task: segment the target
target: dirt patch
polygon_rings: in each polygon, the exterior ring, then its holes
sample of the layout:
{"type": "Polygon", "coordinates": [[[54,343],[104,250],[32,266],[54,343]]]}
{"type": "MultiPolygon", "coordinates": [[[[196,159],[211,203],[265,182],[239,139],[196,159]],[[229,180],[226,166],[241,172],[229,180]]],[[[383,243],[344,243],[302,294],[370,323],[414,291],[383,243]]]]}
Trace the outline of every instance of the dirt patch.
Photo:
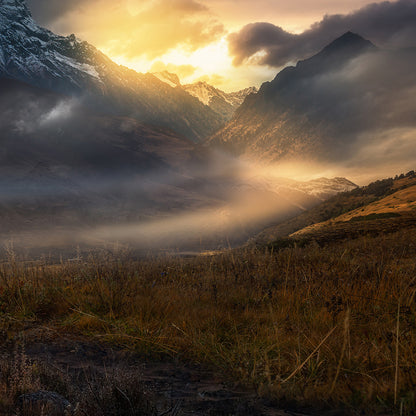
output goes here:
{"type": "Polygon", "coordinates": [[[187,364],[174,359],[170,361],[150,361],[126,349],[112,347],[71,335],[59,335],[56,331],[45,329],[24,331],[20,338],[24,341],[25,353],[29,360],[46,365],[63,374],[79,386],[90,378],[99,376],[105,378],[107,374],[121,373],[127,378],[133,374],[140,374],[140,380],[154,407],[157,415],[198,416],[216,415],[221,416],[251,416],[255,415],[264,416],[305,415],[293,411],[283,410],[261,398],[255,391],[239,386],[214,371],[199,365],[187,364]]]}

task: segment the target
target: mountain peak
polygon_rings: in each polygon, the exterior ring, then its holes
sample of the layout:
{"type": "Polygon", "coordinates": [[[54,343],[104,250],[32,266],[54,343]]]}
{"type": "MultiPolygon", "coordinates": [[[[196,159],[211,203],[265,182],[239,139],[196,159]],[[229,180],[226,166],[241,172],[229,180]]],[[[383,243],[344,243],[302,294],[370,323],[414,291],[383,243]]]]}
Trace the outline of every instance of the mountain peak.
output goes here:
{"type": "MultiPolygon", "coordinates": [[[[296,66],[296,69],[301,71],[302,74],[309,74],[322,71],[324,69],[335,68],[343,65],[348,61],[355,58],[364,53],[371,51],[377,50],[376,46],[370,41],[365,39],[359,35],[349,31],[334,40],[325,47],[317,54],[307,59],[299,61],[296,66]]],[[[279,79],[282,82],[287,82],[286,78],[292,79],[293,74],[291,73],[294,67],[287,67],[277,75],[275,79],[279,79]]]]}
{"type": "Polygon", "coordinates": [[[359,35],[350,31],[348,31],[337,38],[325,47],[318,55],[332,55],[340,52],[352,54],[353,53],[359,53],[376,48],[373,43],[359,35]]]}
{"type": "Polygon", "coordinates": [[[332,42],[342,41],[340,40],[347,41],[367,41],[363,37],[358,34],[351,31],[347,31],[332,42]]]}

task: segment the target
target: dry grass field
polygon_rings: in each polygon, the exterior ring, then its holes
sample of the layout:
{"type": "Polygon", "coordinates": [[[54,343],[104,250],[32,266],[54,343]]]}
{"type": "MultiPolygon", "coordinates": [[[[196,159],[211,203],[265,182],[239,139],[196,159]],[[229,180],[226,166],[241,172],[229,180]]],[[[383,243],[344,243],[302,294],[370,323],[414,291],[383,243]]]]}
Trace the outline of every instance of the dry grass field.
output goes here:
{"type": "MultiPolygon", "coordinates": [[[[278,250],[247,248],[216,255],[186,258],[165,256],[136,260],[127,253],[91,255],[78,262],[64,262],[57,264],[20,262],[11,250],[0,269],[0,330],[4,345],[13,341],[24,329],[39,327],[52,328],[59,333],[71,333],[130,349],[149,359],[175,359],[212,366],[245,385],[255,386],[259,394],[273,400],[281,408],[294,405],[315,410],[340,409],[346,414],[391,414],[412,415],[416,410],[416,228],[377,236],[364,236],[323,246],[313,242],[303,247],[294,246],[278,250]]],[[[0,377],[0,399],[6,415],[10,409],[10,397],[25,392],[25,386],[16,392],[3,371],[0,377]]]]}

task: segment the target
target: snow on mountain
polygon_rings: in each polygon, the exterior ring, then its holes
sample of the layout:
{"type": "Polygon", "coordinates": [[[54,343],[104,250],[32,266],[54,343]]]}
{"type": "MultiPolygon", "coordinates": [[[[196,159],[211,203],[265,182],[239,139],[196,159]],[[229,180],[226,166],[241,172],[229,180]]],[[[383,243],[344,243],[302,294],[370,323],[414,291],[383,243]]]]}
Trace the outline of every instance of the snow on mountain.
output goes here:
{"type": "Polygon", "coordinates": [[[97,58],[100,52],[90,45],[77,39],[74,34],[66,37],[56,35],[45,29],[38,27],[33,20],[24,0],[3,0],[0,4],[0,38],[1,50],[0,54],[1,72],[8,77],[31,83],[37,86],[46,87],[62,86],[62,92],[68,92],[72,89],[81,89],[89,82],[102,84],[99,73],[95,67],[97,58]]]}
{"type": "Polygon", "coordinates": [[[174,88],[180,87],[189,94],[199,100],[203,104],[209,107],[218,114],[226,121],[230,120],[234,114],[237,108],[241,106],[245,99],[248,95],[257,93],[257,87],[251,87],[235,92],[227,93],[205,82],[201,81],[195,83],[182,85],[179,78],[176,74],[165,71],[153,73],[151,74],[158,78],[158,79],[174,88]]]}
{"type": "Polygon", "coordinates": [[[241,106],[247,96],[251,94],[255,94],[259,91],[256,87],[252,86],[235,92],[225,94],[227,95],[228,102],[235,107],[237,107],[241,106]]]}
{"type": "Polygon", "coordinates": [[[210,107],[215,111],[223,116],[226,120],[230,120],[236,110],[244,101],[247,95],[256,93],[257,89],[254,87],[250,87],[236,92],[228,93],[214,87],[203,81],[185,85],[182,87],[191,95],[199,99],[204,104],[210,107]]]}
{"type": "Polygon", "coordinates": [[[357,188],[357,185],[345,178],[341,177],[337,177],[329,179],[322,177],[324,178],[319,178],[305,182],[301,182],[297,183],[292,186],[293,188],[314,196],[318,197],[319,199],[326,200],[331,196],[343,192],[347,192],[357,188]]]}
{"type": "Polygon", "coordinates": [[[206,105],[209,105],[212,100],[215,96],[221,95],[224,100],[228,103],[228,101],[226,98],[225,93],[219,94],[220,91],[205,82],[197,82],[197,83],[185,85],[184,87],[189,93],[197,98],[206,105]]]}
{"type": "Polygon", "coordinates": [[[222,117],[180,88],[171,88],[179,80],[172,77],[161,80],[151,74],[142,74],[117,64],[93,46],[73,35],[67,36],[59,36],[46,29],[39,27],[34,21],[24,0],[0,0],[0,77],[21,81],[33,86],[48,89],[58,93],[82,98],[84,102],[96,111],[135,118],[139,121],[170,128],[196,142],[200,141],[219,128],[225,122],[222,117]]]}
{"type": "Polygon", "coordinates": [[[306,181],[300,181],[288,178],[281,177],[277,177],[273,175],[262,174],[262,175],[252,177],[247,181],[257,189],[263,189],[273,193],[289,195],[295,193],[306,195],[313,198],[317,201],[323,201],[338,193],[347,192],[357,188],[357,185],[343,177],[328,178],[322,177],[306,181]]]}

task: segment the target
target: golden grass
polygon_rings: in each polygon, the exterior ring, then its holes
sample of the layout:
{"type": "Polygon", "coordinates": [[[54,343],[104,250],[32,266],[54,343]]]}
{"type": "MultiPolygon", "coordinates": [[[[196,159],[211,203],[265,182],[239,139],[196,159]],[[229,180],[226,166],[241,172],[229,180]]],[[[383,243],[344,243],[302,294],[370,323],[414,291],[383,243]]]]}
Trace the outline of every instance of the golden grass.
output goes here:
{"type": "Polygon", "coordinates": [[[291,234],[291,236],[298,237],[308,233],[318,231],[328,226],[338,223],[346,222],[358,217],[363,217],[375,214],[398,213],[403,213],[407,214],[416,209],[416,185],[414,185],[414,177],[410,183],[404,183],[404,180],[400,180],[394,185],[398,186],[400,184],[408,186],[403,189],[394,188],[395,192],[392,194],[361,207],[354,209],[328,220],[322,222],[318,222],[306,227],[302,228],[291,234]]]}
{"type": "Polygon", "coordinates": [[[295,247],[274,252],[254,249],[231,251],[220,255],[191,258],[165,257],[133,260],[127,255],[101,257],[91,256],[84,262],[29,266],[12,259],[0,268],[0,328],[6,334],[18,330],[20,323],[29,321],[33,325],[49,325],[64,331],[73,331],[122,345],[153,357],[172,356],[212,365],[244,383],[253,383],[261,393],[279,401],[282,406],[287,402],[318,407],[341,407],[351,411],[359,409],[368,414],[399,409],[402,415],[412,415],[416,410],[415,391],[416,377],[416,229],[378,237],[366,237],[321,248],[316,243],[303,248],[295,247]]]}

